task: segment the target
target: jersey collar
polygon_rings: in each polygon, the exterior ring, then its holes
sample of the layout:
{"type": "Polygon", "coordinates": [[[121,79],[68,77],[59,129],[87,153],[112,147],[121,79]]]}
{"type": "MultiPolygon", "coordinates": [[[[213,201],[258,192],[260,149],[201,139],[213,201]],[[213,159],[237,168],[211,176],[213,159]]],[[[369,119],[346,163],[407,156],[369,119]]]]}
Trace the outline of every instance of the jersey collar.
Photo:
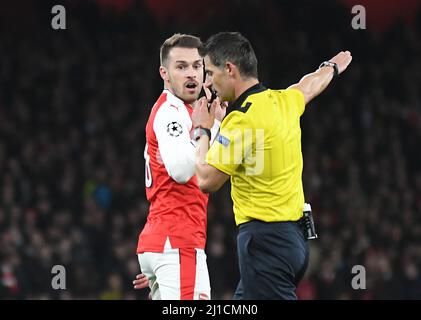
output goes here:
{"type": "Polygon", "coordinates": [[[257,84],[252,86],[242,93],[232,104],[232,110],[239,110],[244,101],[248,98],[247,97],[253,94],[259,93],[264,91],[268,89],[262,84],[260,83],[257,84]]]}
{"type": "Polygon", "coordinates": [[[187,107],[191,108],[193,107],[189,104],[185,102],[172,93],[169,89],[164,89],[163,92],[166,93],[167,93],[167,99],[168,99],[170,103],[176,104],[178,106],[183,105],[187,107]]]}

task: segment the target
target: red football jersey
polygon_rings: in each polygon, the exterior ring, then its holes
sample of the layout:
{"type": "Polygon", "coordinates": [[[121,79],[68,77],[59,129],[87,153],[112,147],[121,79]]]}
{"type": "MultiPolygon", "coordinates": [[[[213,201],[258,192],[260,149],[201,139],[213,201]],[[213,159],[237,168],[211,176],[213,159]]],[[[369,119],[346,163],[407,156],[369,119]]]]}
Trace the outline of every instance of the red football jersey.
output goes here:
{"type": "Polygon", "coordinates": [[[185,103],[174,95],[168,90],[164,90],[152,109],[146,128],[146,144],[144,153],[145,159],[145,177],[146,193],[150,206],[147,222],[139,236],[137,253],[150,252],[163,252],[165,243],[168,239],[172,248],[197,248],[204,249],[206,240],[206,233],[207,223],[206,212],[208,196],[200,191],[195,174],[195,146],[192,142],[190,135],[192,128],[192,122],[191,117],[193,110],[191,106],[185,103]]]}

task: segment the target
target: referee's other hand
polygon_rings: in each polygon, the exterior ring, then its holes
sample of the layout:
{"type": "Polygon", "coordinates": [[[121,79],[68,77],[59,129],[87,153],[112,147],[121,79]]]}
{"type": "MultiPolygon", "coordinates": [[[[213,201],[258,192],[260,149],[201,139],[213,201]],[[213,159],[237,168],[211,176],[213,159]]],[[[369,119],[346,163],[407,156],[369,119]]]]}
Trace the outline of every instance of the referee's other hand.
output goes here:
{"type": "Polygon", "coordinates": [[[134,289],[140,289],[147,288],[149,284],[148,285],[148,280],[146,276],[143,274],[138,274],[137,276],[136,274],[136,279],[133,281],[134,289]]]}

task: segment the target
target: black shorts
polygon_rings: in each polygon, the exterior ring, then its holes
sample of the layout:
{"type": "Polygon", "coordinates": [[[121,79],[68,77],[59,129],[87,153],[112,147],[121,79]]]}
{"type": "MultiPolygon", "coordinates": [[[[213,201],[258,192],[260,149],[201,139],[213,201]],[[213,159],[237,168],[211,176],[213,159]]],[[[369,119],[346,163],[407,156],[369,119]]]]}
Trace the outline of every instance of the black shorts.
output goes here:
{"type": "Polygon", "coordinates": [[[305,239],[299,222],[266,222],[254,220],[240,225],[237,241],[239,264],[241,278],[233,299],[272,299],[291,300],[297,298],[295,292],[297,285],[302,278],[308,266],[309,252],[308,242],[305,239]]]}

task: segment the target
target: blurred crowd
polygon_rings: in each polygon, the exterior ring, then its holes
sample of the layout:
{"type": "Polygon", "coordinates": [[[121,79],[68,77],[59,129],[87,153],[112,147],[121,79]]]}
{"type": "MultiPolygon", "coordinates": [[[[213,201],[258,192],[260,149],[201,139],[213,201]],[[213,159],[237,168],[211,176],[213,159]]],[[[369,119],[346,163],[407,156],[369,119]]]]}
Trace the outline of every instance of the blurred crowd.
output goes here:
{"type": "MultiPolygon", "coordinates": [[[[355,58],[348,71],[335,80],[322,95],[308,105],[301,122],[304,164],[303,182],[307,202],[312,204],[319,239],[311,242],[311,258],[308,271],[298,290],[298,296],[303,299],[420,299],[421,294],[421,153],[417,150],[421,145],[421,15],[412,27],[399,22],[383,34],[374,34],[368,30],[352,30],[348,10],[332,1],[324,8],[308,2],[304,8],[291,1],[280,4],[272,1],[270,9],[252,0],[241,6],[233,0],[215,27],[209,17],[200,24],[172,21],[157,23],[139,2],[132,11],[118,14],[96,10],[94,5],[77,5],[68,14],[68,30],[54,31],[45,26],[18,36],[0,29],[0,299],[147,299],[148,290],[133,290],[131,282],[139,271],[136,253],[137,237],[146,220],[148,208],[144,190],[144,164],[145,126],[151,108],[163,87],[158,72],[160,43],[175,32],[193,33],[205,39],[212,33],[224,30],[239,30],[251,40],[258,56],[260,80],[270,88],[285,88],[341,50],[350,50],[355,58]],[[66,272],[66,290],[53,290],[51,285],[53,265],[64,265],[66,272]],[[354,290],[351,285],[353,276],[352,269],[357,264],[366,268],[366,290],[354,290]]],[[[236,228],[233,217],[229,183],[209,199],[207,253],[213,299],[230,299],[239,278],[236,256],[236,228]]]]}

